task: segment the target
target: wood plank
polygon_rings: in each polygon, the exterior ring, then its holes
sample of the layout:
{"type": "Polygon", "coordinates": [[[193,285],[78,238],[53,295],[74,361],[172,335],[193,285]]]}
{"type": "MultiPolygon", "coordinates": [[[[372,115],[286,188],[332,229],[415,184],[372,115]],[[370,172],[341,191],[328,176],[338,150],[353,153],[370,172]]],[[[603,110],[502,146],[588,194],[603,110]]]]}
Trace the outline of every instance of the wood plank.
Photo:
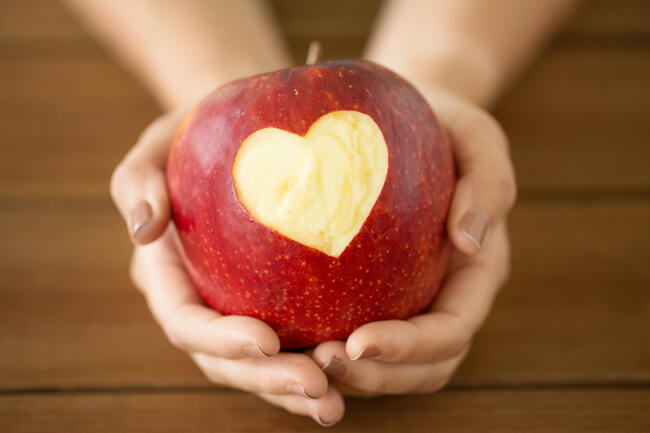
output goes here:
{"type": "Polygon", "coordinates": [[[550,49],[512,90],[497,108],[496,114],[510,138],[512,147],[512,156],[523,198],[529,190],[574,190],[591,191],[625,189],[650,189],[650,145],[650,123],[648,119],[650,108],[650,48],[592,47],[565,47],[557,45],[550,49]]]}
{"type": "MultiPolygon", "coordinates": [[[[418,396],[348,401],[344,420],[330,430],[337,432],[358,432],[362,431],[411,433],[420,432],[495,432],[514,431],[563,433],[583,431],[596,432],[624,431],[629,433],[646,432],[650,429],[650,391],[635,389],[596,389],[590,390],[499,391],[447,391],[431,396],[418,396]]],[[[134,432],[203,432],[207,431],[232,432],[322,432],[322,428],[309,419],[292,415],[270,406],[253,396],[235,392],[184,392],[147,393],[143,392],[5,395],[0,397],[0,420],[6,426],[2,431],[27,433],[34,432],[68,433],[93,431],[134,432]]]]}
{"type": "Polygon", "coordinates": [[[0,237],[4,245],[0,267],[0,354],[0,386],[4,388],[29,387],[78,387],[104,385],[206,385],[205,381],[186,356],[171,346],[153,320],[142,298],[129,282],[128,265],[131,247],[121,219],[106,201],[95,208],[84,207],[71,210],[50,210],[4,211],[0,213],[0,237]]]}
{"type": "Polygon", "coordinates": [[[299,0],[272,0],[274,12],[280,26],[285,33],[287,42],[292,55],[296,62],[304,61],[307,48],[311,41],[318,40],[322,47],[322,59],[348,58],[361,57],[367,39],[377,14],[381,8],[382,0],[366,0],[350,2],[335,0],[312,2],[303,2],[299,0]]]}
{"type": "MultiPolygon", "coordinates": [[[[296,61],[301,62],[310,41],[319,40],[324,48],[323,58],[358,57],[362,55],[363,49],[374,22],[383,2],[379,0],[365,0],[352,2],[341,0],[334,0],[315,2],[306,2],[299,0],[273,0],[274,9],[280,25],[286,34],[290,49],[296,61]]],[[[650,3],[644,0],[626,0],[614,2],[607,0],[591,0],[585,2],[565,23],[558,36],[564,41],[569,41],[573,38],[587,42],[592,38],[595,45],[602,41],[603,37],[617,38],[624,37],[640,38],[645,41],[650,33],[650,3]]]]}
{"type": "Polygon", "coordinates": [[[582,6],[566,25],[566,32],[578,35],[626,35],[635,34],[640,36],[650,34],[650,3],[645,0],[625,0],[621,1],[601,0],[588,0],[582,6]]]}
{"type": "MultiPolygon", "coordinates": [[[[41,17],[49,25],[21,26],[16,38],[28,40],[33,31],[44,29],[37,45],[10,45],[0,57],[0,140],[4,143],[0,155],[0,196],[43,195],[104,195],[111,170],[143,128],[158,112],[152,99],[131,77],[112,63],[98,46],[92,45],[74,45],[66,35],[69,51],[65,57],[48,53],[48,44],[57,39],[58,29],[76,25],[54,3],[32,0],[24,3],[5,0],[0,3],[5,12],[0,14],[7,22],[0,26],[10,36],[13,23],[41,17]],[[23,12],[28,4],[35,12],[23,12]],[[17,14],[16,21],[5,18],[17,14]]],[[[646,168],[650,157],[650,125],[647,121],[650,104],[650,51],[647,46],[567,46],[558,40],[498,107],[497,114],[512,139],[514,160],[523,197],[530,190],[650,189],[650,171],[646,168]]],[[[324,3],[314,9],[299,2],[286,1],[276,4],[282,23],[299,44],[296,49],[302,52],[311,38],[309,23],[320,22],[318,10],[332,6],[324,3]]],[[[353,45],[360,49],[364,36],[354,36],[356,16],[364,13],[363,3],[356,4],[326,35],[327,25],[315,29],[332,42],[331,57],[343,56],[353,45]]],[[[623,16],[645,16],[640,9],[645,2],[628,1],[620,9],[623,16]]],[[[585,10],[607,8],[603,2],[593,2],[585,10]]]]}
{"type": "Polygon", "coordinates": [[[18,197],[27,195],[46,196],[54,194],[61,196],[106,196],[111,171],[126,151],[132,146],[142,130],[159,112],[154,102],[135,80],[109,60],[103,57],[77,58],[23,58],[7,60],[0,58],[0,140],[3,144],[0,153],[0,195],[18,197]]]}
{"type": "Polygon", "coordinates": [[[579,204],[522,204],[515,209],[510,220],[513,255],[513,272],[511,280],[498,299],[495,309],[475,341],[472,355],[459,371],[456,381],[463,384],[584,383],[594,382],[607,383],[650,382],[650,297],[647,289],[650,285],[650,252],[646,250],[650,241],[650,203],[644,200],[637,203],[596,201],[579,204]]]}
{"type": "MultiPolygon", "coordinates": [[[[294,38],[319,37],[334,35],[344,35],[364,39],[371,28],[374,16],[380,8],[383,0],[357,0],[353,2],[342,0],[333,0],[314,2],[306,2],[298,0],[272,0],[271,4],[280,25],[287,34],[290,41],[294,38]]],[[[12,39],[33,40],[38,38],[59,39],[65,40],[87,38],[87,33],[71,13],[59,1],[43,0],[0,0],[0,39],[12,39]]],[[[583,35],[608,34],[650,33],[650,6],[646,0],[590,0],[585,3],[567,24],[566,32],[583,35]]]]}
{"type": "Polygon", "coordinates": [[[0,0],[0,39],[26,40],[43,39],[60,39],[69,40],[77,38],[87,38],[88,36],[80,24],[60,1],[44,0],[0,0]]]}
{"type": "MultiPolygon", "coordinates": [[[[490,319],[476,340],[472,352],[456,378],[455,385],[586,383],[650,383],[650,300],[647,289],[650,285],[650,252],[647,247],[650,242],[650,202],[600,202],[564,203],[521,204],[511,217],[514,277],[499,299],[490,319]]],[[[130,247],[122,223],[108,203],[92,206],[70,203],[60,204],[6,207],[0,213],[0,237],[3,241],[0,260],[0,389],[93,387],[98,386],[207,386],[205,381],[185,356],[171,347],[151,318],[140,295],[129,284],[127,274],[130,247]]]]}
{"type": "MultiPolygon", "coordinates": [[[[563,49],[559,47],[544,56],[498,108],[497,114],[511,138],[515,165],[522,197],[530,190],[579,191],[583,190],[650,189],[650,172],[647,168],[650,157],[650,124],[647,120],[650,106],[650,50],[637,48],[619,49],[604,47],[589,49],[563,49]]],[[[45,58],[0,59],[0,142],[0,196],[104,195],[112,169],[146,125],[158,113],[153,100],[125,73],[105,58],[45,58]]]]}

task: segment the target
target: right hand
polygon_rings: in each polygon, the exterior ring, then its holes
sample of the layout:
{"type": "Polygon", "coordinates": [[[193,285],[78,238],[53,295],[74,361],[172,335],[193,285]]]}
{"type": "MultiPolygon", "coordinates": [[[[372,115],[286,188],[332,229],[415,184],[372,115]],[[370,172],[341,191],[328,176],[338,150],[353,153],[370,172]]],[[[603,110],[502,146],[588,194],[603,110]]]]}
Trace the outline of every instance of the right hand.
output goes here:
{"type": "Polygon", "coordinates": [[[175,133],[187,110],[178,109],[159,117],[143,133],[136,144],[114,171],[111,181],[111,195],[126,222],[135,247],[131,265],[131,276],[135,284],[143,293],[154,316],[173,345],[189,354],[208,379],[214,383],[254,393],[269,402],[293,413],[310,416],[322,425],[330,425],[340,420],[344,412],[343,398],[335,388],[328,386],[327,376],[310,357],[301,353],[280,353],[280,341],[274,330],[261,320],[243,316],[224,316],[204,305],[185,269],[178,250],[175,229],[170,220],[170,205],[166,185],[165,170],[168,153],[175,133]]]}

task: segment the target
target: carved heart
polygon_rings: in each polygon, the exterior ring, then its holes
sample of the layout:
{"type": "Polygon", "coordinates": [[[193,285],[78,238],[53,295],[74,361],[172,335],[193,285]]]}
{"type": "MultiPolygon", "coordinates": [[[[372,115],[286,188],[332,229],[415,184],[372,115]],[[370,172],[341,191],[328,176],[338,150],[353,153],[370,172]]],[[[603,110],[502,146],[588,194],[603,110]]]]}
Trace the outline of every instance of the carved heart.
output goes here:
{"type": "Polygon", "coordinates": [[[255,220],[291,239],[337,258],[359,231],[379,196],[386,178],[388,167],[388,151],[382,132],[370,116],[356,111],[335,111],[322,116],[310,128],[304,137],[271,127],[256,131],[243,141],[235,158],[232,175],[238,199],[255,220]]]}

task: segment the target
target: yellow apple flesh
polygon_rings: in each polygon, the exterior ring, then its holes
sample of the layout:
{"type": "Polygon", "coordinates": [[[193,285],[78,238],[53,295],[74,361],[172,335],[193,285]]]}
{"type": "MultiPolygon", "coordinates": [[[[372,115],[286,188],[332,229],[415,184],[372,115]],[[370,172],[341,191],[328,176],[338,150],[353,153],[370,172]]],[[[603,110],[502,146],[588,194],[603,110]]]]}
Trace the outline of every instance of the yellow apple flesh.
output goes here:
{"type": "Polygon", "coordinates": [[[280,129],[270,127],[256,131],[243,141],[237,153],[233,167],[234,186],[239,199],[251,216],[264,225],[295,241],[337,258],[359,231],[380,194],[388,172],[388,151],[382,132],[370,116],[356,111],[333,111],[319,118],[303,137],[280,129]]]}

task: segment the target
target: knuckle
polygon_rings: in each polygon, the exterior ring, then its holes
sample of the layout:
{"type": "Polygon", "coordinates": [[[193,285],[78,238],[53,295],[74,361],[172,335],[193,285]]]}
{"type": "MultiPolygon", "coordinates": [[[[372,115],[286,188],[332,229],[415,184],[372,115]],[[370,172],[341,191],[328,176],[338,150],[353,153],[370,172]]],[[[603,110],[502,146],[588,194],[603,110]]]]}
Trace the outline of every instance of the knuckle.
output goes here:
{"type": "Polygon", "coordinates": [[[137,289],[142,293],[144,293],[144,289],[143,287],[140,268],[141,268],[141,256],[139,252],[139,248],[136,248],[133,253],[131,259],[129,269],[129,275],[131,280],[137,289]]]}
{"type": "Polygon", "coordinates": [[[516,201],[517,195],[517,189],[515,179],[511,169],[509,169],[507,173],[504,173],[498,176],[498,183],[500,190],[502,193],[508,209],[512,207],[516,201]]]}
{"type": "Polygon", "coordinates": [[[275,377],[267,376],[263,376],[256,379],[255,386],[256,390],[266,393],[273,394],[281,393],[285,392],[286,384],[282,381],[275,377]]]}
{"type": "Polygon", "coordinates": [[[112,173],[110,181],[110,192],[111,196],[116,203],[119,198],[119,192],[120,188],[127,176],[128,171],[128,167],[127,163],[123,160],[117,165],[112,173]]]}
{"type": "Polygon", "coordinates": [[[400,359],[409,360],[417,359],[420,355],[423,348],[419,345],[411,344],[406,347],[402,347],[401,350],[400,359]]]}
{"type": "Polygon", "coordinates": [[[433,381],[432,382],[428,388],[428,392],[433,393],[437,392],[441,390],[448,384],[451,379],[451,375],[447,375],[441,378],[437,378],[433,381]]]}
{"type": "Polygon", "coordinates": [[[484,128],[482,128],[488,135],[488,136],[492,142],[506,150],[509,148],[509,141],[508,137],[503,128],[500,124],[491,114],[484,110],[480,110],[477,117],[477,121],[481,123],[484,128]]]}
{"type": "Polygon", "coordinates": [[[186,340],[182,331],[183,327],[183,319],[181,314],[177,311],[168,316],[163,320],[161,320],[162,326],[164,332],[171,344],[181,350],[186,350],[187,348],[186,340]]]}
{"type": "Polygon", "coordinates": [[[475,131],[481,131],[481,139],[476,138],[476,140],[484,143],[488,143],[496,147],[497,153],[493,153],[494,157],[490,157],[486,162],[491,167],[490,174],[489,185],[505,202],[508,208],[512,207],[516,199],[517,191],[514,169],[510,160],[509,151],[509,141],[505,132],[499,123],[488,113],[482,110],[480,110],[475,113],[474,121],[476,126],[475,131]]]}
{"type": "Polygon", "coordinates": [[[486,113],[494,139],[504,150],[508,151],[510,146],[509,139],[504,129],[496,119],[490,115],[486,113]]]}
{"type": "Polygon", "coordinates": [[[222,384],[222,383],[218,374],[212,370],[211,369],[203,368],[201,370],[206,378],[208,379],[208,381],[212,383],[217,385],[222,384]]]}
{"type": "Polygon", "coordinates": [[[510,167],[506,170],[496,171],[489,173],[487,177],[485,175],[481,176],[481,179],[475,179],[479,182],[480,188],[484,191],[489,191],[489,197],[496,203],[500,203],[503,208],[510,211],[516,200],[517,190],[512,170],[510,167]]]}
{"type": "Polygon", "coordinates": [[[467,347],[470,345],[473,337],[473,331],[468,324],[461,320],[456,320],[457,328],[456,335],[453,346],[452,354],[457,354],[462,352],[467,347]]]}
{"type": "Polygon", "coordinates": [[[507,135],[502,127],[496,119],[488,112],[482,109],[476,109],[473,116],[471,117],[471,121],[472,130],[481,132],[483,139],[507,151],[509,147],[509,141],[507,135]]]}
{"type": "Polygon", "coordinates": [[[213,384],[218,384],[220,383],[216,374],[211,369],[205,368],[200,368],[207,380],[213,384]]]}
{"type": "Polygon", "coordinates": [[[387,378],[383,375],[375,375],[369,378],[363,389],[372,393],[381,394],[385,394],[388,390],[389,386],[387,378]]]}
{"type": "Polygon", "coordinates": [[[195,358],[195,362],[201,371],[208,380],[212,383],[216,385],[220,385],[231,386],[231,384],[226,380],[225,376],[216,369],[210,366],[208,362],[197,356],[195,358]]]}
{"type": "Polygon", "coordinates": [[[288,412],[295,415],[303,415],[304,413],[304,408],[301,406],[288,404],[287,400],[279,396],[278,400],[274,401],[270,401],[270,403],[280,407],[287,411],[288,412]]]}
{"type": "Polygon", "coordinates": [[[163,324],[163,330],[169,341],[173,346],[179,349],[184,350],[184,343],[178,331],[173,319],[170,323],[163,324]]]}
{"type": "Polygon", "coordinates": [[[287,359],[287,365],[292,369],[301,371],[305,369],[310,367],[314,362],[306,355],[301,354],[300,356],[293,356],[289,359],[287,359]]]}
{"type": "Polygon", "coordinates": [[[165,116],[160,116],[147,125],[138,138],[137,143],[141,143],[141,142],[150,140],[156,136],[164,125],[165,121],[164,122],[165,116]]]}
{"type": "Polygon", "coordinates": [[[510,165],[506,168],[498,171],[493,172],[493,187],[500,191],[502,195],[509,199],[514,199],[516,192],[516,187],[513,174],[510,165]]]}
{"type": "Polygon", "coordinates": [[[413,360],[419,358],[423,353],[429,340],[427,331],[426,330],[426,326],[417,321],[417,316],[414,320],[406,322],[414,328],[408,333],[411,335],[415,335],[415,338],[406,344],[400,344],[394,349],[399,358],[405,360],[413,360]]]}

